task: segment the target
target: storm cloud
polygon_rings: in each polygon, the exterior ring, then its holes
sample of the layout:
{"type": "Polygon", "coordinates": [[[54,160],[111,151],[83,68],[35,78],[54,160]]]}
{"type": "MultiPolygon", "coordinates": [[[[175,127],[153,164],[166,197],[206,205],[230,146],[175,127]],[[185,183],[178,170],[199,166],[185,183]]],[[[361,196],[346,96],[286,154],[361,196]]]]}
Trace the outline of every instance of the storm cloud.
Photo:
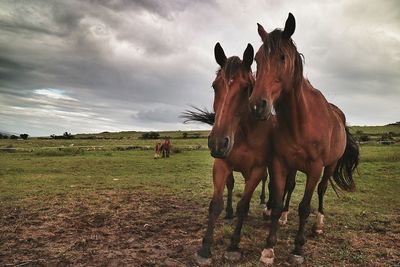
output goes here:
{"type": "Polygon", "coordinates": [[[299,51],[305,55],[305,75],[315,87],[319,88],[329,100],[343,109],[351,125],[375,125],[398,121],[400,94],[400,4],[396,1],[347,1],[301,2],[253,1],[249,3],[241,1],[117,1],[94,0],[90,1],[1,1],[0,6],[0,130],[19,133],[25,132],[34,135],[46,135],[68,131],[73,133],[130,130],[149,130],[208,129],[200,124],[183,125],[178,115],[190,105],[211,108],[213,96],[211,86],[217,67],[213,57],[213,46],[220,41],[227,55],[242,55],[247,43],[252,43],[256,50],[261,44],[256,29],[256,22],[261,23],[267,31],[283,27],[289,11],[296,16],[297,28],[293,36],[299,51]]]}

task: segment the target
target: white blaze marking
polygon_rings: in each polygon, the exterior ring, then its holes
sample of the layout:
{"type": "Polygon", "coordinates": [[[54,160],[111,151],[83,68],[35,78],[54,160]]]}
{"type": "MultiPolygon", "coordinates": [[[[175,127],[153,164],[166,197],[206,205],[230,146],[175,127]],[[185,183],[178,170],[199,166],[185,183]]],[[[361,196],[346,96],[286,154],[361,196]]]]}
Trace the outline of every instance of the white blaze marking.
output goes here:
{"type": "MultiPolygon", "coordinates": [[[[226,89],[226,91],[225,95],[223,99],[223,102],[221,106],[220,111],[222,111],[223,107],[224,109],[225,104],[228,94],[228,89],[226,89]]],[[[218,125],[220,125],[221,118],[222,120],[221,112],[218,113],[220,113],[217,120],[216,125],[220,126],[218,125]]]]}

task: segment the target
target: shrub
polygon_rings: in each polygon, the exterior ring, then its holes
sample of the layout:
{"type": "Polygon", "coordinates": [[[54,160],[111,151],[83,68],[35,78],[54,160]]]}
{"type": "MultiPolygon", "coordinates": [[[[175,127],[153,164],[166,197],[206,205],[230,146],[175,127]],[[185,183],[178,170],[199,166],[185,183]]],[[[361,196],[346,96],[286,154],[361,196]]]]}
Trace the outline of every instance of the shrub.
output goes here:
{"type": "Polygon", "coordinates": [[[74,137],[71,133],[65,132],[64,131],[63,137],[66,139],[72,139],[74,137]]]}
{"type": "Polygon", "coordinates": [[[385,133],[380,137],[379,141],[392,141],[394,140],[391,133],[385,133]]]}
{"type": "Polygon", "coordinates": [[[25,141],[29,136],[29,135],[25,133],[24,134],[20,134],[20,138],[24,139],[25,141]]]}
{"type": "Polygon", "coordinates": [[[355,134],[356,141],[357,139],[360,142],[365,142],[370,141],[370,137],[366,134],[362,133],[364,132],[360,130],[357,130],[355,134]]]}
{"type": "Polygon", "coordinates": [[[171,152],[176,154],[184,152],[182,151],[184,150],[178,147],[173,147],[171,151],[171,152]]]}
{"type": "Polygon", "coordinates": [[[158,139],[160,136],[160,134],[156,132],[147,132],[142,134],[142,139],[158,139]]]}
{"type": "Polygon", "coordinates": [[[370,137],[366,134],[363,134],[359,136],[358,139],[360,142],[365,142],[370,141],[370,137]]]}

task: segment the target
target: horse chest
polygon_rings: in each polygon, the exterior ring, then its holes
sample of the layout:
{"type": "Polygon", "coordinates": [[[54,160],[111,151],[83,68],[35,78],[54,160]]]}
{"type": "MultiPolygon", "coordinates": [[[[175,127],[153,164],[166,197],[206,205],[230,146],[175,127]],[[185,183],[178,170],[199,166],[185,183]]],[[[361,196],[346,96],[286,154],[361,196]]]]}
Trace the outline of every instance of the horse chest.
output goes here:
{"type": "Polygon", "coordinates": [[[227,160],[234,169],[235,171],[246,172],[251,169],[255,166],[266,164],[266,158],[262,150],[258,151],[252,150],[248,147],[244,145],[242,146],[238,146],[237,149],[233,150],[231,154],[227,160]]]}

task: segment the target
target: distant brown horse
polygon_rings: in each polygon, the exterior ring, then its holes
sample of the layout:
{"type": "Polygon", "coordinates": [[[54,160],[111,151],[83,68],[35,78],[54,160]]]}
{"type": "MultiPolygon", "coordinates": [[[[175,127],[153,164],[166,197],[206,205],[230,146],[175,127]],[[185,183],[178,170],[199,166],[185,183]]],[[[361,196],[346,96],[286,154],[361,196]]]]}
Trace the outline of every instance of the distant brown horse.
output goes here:
{"type": "Polygon", "coordinates": [[[262,26],[258,24],[258,32],[263,42],[255,57],[257,64],[257,70],[255,86],[250,99],[251,106],[254,116],[262,120],[269,119],[274,112],[276,112],[277,124],[274,130],[274,155],[271,167],[273,175],[273,184],[274,196],[272,208],[270,231],[260,260],[267,264],[273,263],[274,255],[273,249],[277,241],[276,234],[279,226],[278,221],[282,211],[282,202],[287,174],[295,170],[299,170],[305,173],[307,177],[304,195],[299,207],[299,226],[295,241],[295,247],[291,259],[298,263],[304,262],[303,247],[305,242],[304,227],[310,212],[310,203],[314,191],[323,171],[322,179],[318,186],[319,204],[319,212],[317,216],[317,230],[322,231],[323,219],[323,196],[326,190],[328,181],[332,176],[337,186],[346,191],[355,191],[355,185],[352,174],[358,163],[359,152],[358,147],[345,124],[345,117],[341,110],[335,106],[328,103],[320,91],[314,88],[303,76],[303,67],[302,56],[298,52],[291,38],[295,28],[295,19],[290,12],[284,30],[275,30],[270,33],[266,32],[262,26]]]}
{"type": "Polygon", "coordinates": [[[161,142],[157,142],[154,149],[155,154],[154,155],[154,159],[158,159],[160,156],[162,150],[162,146],[161,142]]]}
{"type": "MultiPolygon", "coordinates": [[[[205,121],[212,119],[213,127],[208,139],[208,146],[214,159],[213,174],[214,193],[210,203],[207,228],[203,239],[202,246],[196,255],[197,264],[211,264],[211,246],[213,242],[213,233],[216,221],[223,208],[223,194],[225,183],[228,188],[228,204],[227,211],[232,208],[229,204],[229,197],[231,203],[233,183],[233,171],[241,172],[246,181],[244,191],[241,199],[238,203],[236,212],[238,219],[228,250],[225,255],[228,259],[236,259],[241,257],[239,245],[242,226],[249,209],[249,204],[254,191],[262,178],[266,179],[267,173],[267,165],[269,161],[271,144],[270,139],[274,124],[273,120],[259,121],[251,116],[248,99],[253,87],[254,81],[251,69],[254,52],[252,46],[248,45],[243,56],[243,61],[235,56],[227,58],[221,46],[217,43],[214,50],[216,60],[220,67],[212,86],[214,90],[214,117],[206,113],[202,116],[192,112],[186,117],[192,120],[205,121]]],[[[295,173],[294,171],[288,181],[294,181],[295,173]]]]}
{"type": "Polygon", "coordinates": [[[162,145],[162,149],[161,147],[162,153],[162,157],[165,158],[165,157],[169,158],[170,155],[171,145],[170,137],[166,137],[163,142],[162,145]]]}
{"type": "Polygon", "coordinates": [[[155,151],[154,159],[156,159],[160,157],[160,154],[163,158],[168,157],[169,157],[170,153],[171,146],[171,142],[169,136],[162,141],[163,142],[158,142],[156,143],[154,151],[155,151]]]}

